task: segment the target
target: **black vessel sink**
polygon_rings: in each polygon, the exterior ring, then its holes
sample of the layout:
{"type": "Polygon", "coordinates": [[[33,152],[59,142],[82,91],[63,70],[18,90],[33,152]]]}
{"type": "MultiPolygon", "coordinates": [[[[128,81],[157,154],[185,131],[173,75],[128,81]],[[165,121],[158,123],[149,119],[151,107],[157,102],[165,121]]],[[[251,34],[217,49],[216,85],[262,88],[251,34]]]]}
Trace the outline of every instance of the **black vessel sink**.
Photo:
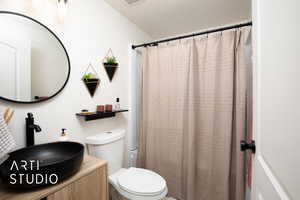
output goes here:
{"type": "Polygon", "coordinates": [[[84,147],[82,144],[73,142],[57,142],[53,143],[43,144],[21,149],[13,152],[9,154],[9,158],[0,166],[0,177],[4,185],[11,188],[24,189],[28,189],[37,188],[49,185],[54,185],[75,174],[79,170],[83,160],[84,151],[84,147]]]}

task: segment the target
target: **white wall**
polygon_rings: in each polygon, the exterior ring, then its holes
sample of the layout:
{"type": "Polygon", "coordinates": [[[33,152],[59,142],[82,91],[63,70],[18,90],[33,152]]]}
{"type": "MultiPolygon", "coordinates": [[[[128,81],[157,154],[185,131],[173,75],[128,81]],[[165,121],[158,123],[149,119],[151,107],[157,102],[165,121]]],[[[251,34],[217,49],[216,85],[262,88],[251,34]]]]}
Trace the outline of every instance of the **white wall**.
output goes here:
{"type": "Polygon", "coordinates": [[[117,128],[124,128],[129,129],[130,113],[119,114],[116,118],[104,119],[88,122],[83,121],[75,116],[75,113],[85,108],[93,110],[97,104],[113,103],[116,97],[119,97],[122,105],[130,108],[130,81],[131,77],[130,60],[130,44],[135,43],[142,43],[150,40],[147,34],[141,31],[132,23],[122,16],[103,1],[101,0],[88,0],[90,1],[76,0],[68,1],[68,12],[63,24],[58,21],[56,4],[55,6],[55,0],[0,0],[0,10],[8,10],[22,13],[37,19],[46,25],[55,32],[65,45],[70,57],[71,63],[71,75],[69,83],[60,95],[51,100],[42,103],[31,105],[21,105],[0,101],[0,110],[6,107],[11,107],[15,109],[15,114],[10,126],[19,148],[25,146],[25,117],[27,112],[33,112],[36,119],[36,123],[40,125],[43,131],[36,134],[37,143],[43,143],[57,140],[61,128],[66,128],[72,140],[84,142],[83,141],[86,136],[106,130],[117,128]],[[85,87],[80,79],[90,61],[93,64],[99,74],[101,81],[100,87],[93,98],[90,97],[85,87]],[[104,56],[109,48],[112,48],[120,64],[120,68],[115,75],[114,80],[110,83],[101,63],[104,56]]]}

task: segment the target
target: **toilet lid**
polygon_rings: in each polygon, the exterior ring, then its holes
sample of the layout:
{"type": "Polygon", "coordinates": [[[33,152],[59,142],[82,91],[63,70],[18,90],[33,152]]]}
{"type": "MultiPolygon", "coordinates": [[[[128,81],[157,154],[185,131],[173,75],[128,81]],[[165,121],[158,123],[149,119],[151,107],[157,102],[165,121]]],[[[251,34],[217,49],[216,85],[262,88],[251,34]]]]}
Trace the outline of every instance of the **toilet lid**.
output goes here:
{"type": "Polygon", "coordinates": [[[137,195],[146,195],[144,196],[152,195],[156,195],[160,194],[165,190],[166,186],[166,182],[161,176],[156,173],[149,170],[137,168],[130,168],[127,170],[118,177],[118,183],[121,188],[126,191],[137,195]]]}

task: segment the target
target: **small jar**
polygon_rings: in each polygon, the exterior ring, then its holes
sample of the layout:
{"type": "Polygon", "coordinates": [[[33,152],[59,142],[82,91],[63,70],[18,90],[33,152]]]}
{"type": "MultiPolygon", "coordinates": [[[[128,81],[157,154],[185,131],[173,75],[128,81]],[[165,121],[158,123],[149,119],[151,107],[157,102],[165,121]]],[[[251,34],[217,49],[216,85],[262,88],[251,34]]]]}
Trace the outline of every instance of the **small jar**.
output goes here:
{"type": "Polygon", "coordinates": [[[103,113],[105,110],[105,106],[103,105],[98,105],[97,108],[97,112],[99,113],[103,113]]]}
{"type": "Polygon", "coordinates": [[[105,107],[105,112],[112,112],[113,106],[110,104],[106,104],[105,107]]]}

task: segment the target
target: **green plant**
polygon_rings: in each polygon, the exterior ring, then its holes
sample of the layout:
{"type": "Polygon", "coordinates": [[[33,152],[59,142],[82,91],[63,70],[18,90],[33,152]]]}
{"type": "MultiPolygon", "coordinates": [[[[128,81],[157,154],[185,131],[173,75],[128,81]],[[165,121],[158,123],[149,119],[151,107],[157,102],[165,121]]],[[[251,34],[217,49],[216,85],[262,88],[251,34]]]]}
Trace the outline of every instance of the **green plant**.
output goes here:
{"type": "Polygon", "coordinates": [[[110,64],[115,64],[117,62],[116,57],[112,56],[113,57],[108,57],[106,58],[106,62],[110,64]]]}
{"type": "Polygon", "coordinates": [[[94,74],[92,73],[87,73],[89,74],[84,74],[82,78],[82,80],[85,80],[90,79],[94,77],[94,74]]]}

